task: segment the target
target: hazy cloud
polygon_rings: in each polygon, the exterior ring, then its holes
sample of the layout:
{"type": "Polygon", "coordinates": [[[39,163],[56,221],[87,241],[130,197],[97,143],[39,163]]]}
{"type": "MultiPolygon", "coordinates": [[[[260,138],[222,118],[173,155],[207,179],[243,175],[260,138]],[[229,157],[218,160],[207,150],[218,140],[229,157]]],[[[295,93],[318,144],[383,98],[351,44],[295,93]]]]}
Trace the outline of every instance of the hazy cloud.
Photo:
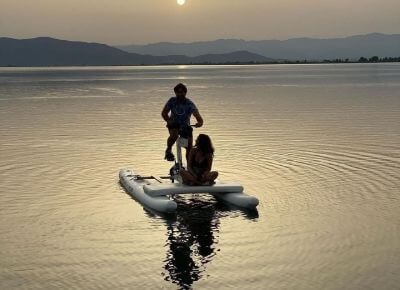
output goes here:
{"type": "Polygon", "coordinates": [[[198,0],[188,0],[186,5],[178,6],[175,0],[30,0],[0,0],[0,35],[19,38],[42,36],[49,36],[66,39],[102,42],[112,44],[142,43],[164,41],[181,41],[210,40],[220,38],[266,39],[275,38],[282,39],[301,36],[322,37],[343,36],[373,32],[400,33],[399,0],[360,0],[356,1],[340,0],[198,0]]]}

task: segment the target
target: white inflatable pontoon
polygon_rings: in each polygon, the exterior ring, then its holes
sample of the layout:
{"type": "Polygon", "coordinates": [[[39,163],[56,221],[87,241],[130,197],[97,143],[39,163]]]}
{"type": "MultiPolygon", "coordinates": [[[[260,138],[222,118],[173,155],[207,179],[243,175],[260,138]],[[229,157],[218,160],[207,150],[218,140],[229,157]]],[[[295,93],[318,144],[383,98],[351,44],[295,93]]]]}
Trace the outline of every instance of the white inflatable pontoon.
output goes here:
{"type": "Polygon", "coordinates": [[[177,203],[168,197],[179,194],[206,193],[213,195],[218,199],[236,206],[246,208],[252,209],[256,208],[259,203],[258,199],[243,193],[244,187],[237,183],[230,183],[218,181],[213,185],[209,186],[189,186],[182,184],[179,171],[182,167],[181,147],[187,146],[187,140],[179,137],[177,143],[177,160],[170,171],[170,175],[165,177],[149,176],[141,176],[128,169],[124,169],[120,170],[119,175],[120,182],[127,192],[140,203],[147,207],[163,213],[172,213],[176,211],[177,207],[177,203]]]}
{"type": "Polygon", "coordinates": [[[151,196],[160,196],[168,194],[169,195],[183,194],[198,193],[230,193],[235,192],[242,193],[244,188],[240,184],[228,183],[217,182],[217,183],[211,186],[187,186],[181,183],[162,184],[158,185],[159,184],[145,185],[143,186],[144,192],[151,196]]]}
{"type": "Polygon", "coordinates": [[[129,194],[135,199],[139,202],[148,207],[157,211],[167,213],[172,213],[176,211],[177,206],[176,202],[170,199],[166,196],[151,196],[144,192],[143,186],[147,185],[151,185],[151,180],[156,180],[152,178],[142,178],[141,176],[137,175],[130,170],[126,169],[122,169],[119,173],[119,178],[122,185],[129,194]]]}

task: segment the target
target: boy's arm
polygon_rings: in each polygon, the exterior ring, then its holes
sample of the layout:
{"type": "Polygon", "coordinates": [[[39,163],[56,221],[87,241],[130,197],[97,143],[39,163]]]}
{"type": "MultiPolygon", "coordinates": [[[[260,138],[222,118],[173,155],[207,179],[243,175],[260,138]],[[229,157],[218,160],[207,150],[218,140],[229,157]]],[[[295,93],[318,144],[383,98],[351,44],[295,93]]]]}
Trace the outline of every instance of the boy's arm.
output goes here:
{"type": "Polygon", "coordinates": [[[194,117],[196,118],[197,124],[193,125],[197,128],[198,128],[202,127],[204,122],[203,123],[203,119],[198,110],[196,109],[193,113],[194,117]]]}
{"type": "Polygon", "coordinates": [[[161,113],[162,118],[168,123],[169,119],[170,119],[169,115],[170,109],[167,105],[165,105],[161,113]]]}

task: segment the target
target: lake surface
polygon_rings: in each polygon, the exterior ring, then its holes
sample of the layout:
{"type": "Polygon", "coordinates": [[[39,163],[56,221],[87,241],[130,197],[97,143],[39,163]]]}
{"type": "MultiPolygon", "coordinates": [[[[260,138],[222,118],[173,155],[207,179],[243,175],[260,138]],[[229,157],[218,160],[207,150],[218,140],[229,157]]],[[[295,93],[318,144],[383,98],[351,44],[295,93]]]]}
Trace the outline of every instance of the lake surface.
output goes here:
{"type": "Polygon", "coordinates": [[[336,65],[195,66],[63,68],[1,68],[0,76],[0,289],[222,289],[398,289],[400,282],[400,64],[342,64],[336,65]],[[257,212],[249,212],[218,203],[211,197],[200,195],[179,198],[177,216],[164,218],[148,211],[126,194],[117,181],[119,168],[130,168],[141,174],[167,174],[171,164],[163,160],[167,133],[160,115],[163,105],[173,94],[172,87],[181,80],[189,85],[189,97],[197,104],[206,124],[194,134],[207,133],[212,137],[216,150],[214,166],[222,180],[236,180],[243,184],[246,192],[261,199],[257,212]]]}

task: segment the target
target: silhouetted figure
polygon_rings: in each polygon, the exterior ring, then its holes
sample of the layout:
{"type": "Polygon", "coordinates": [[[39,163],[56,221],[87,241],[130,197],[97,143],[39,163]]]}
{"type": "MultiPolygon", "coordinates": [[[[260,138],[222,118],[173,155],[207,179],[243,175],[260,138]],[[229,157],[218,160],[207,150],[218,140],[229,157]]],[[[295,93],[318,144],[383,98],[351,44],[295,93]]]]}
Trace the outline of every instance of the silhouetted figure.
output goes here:
{"type": "Polygon", "coordinates": [[[187,92],[187,87],[181,83],[174,87],[175,97],[170,98],[164,107],[161,114],[163,118],[167,123],[166,127],[168,128],[170,136],[167,141],[167,148],[165,154],[165,159],[169,161],[174,161],[174,156],[172,152],[172,147],[176,141],[179,135],[188,139],[188,146],[186,149],[186,157],[188,160],[188,155],[192,147],[193,139],[192,132],[194,131],[190,125],[190,120],[192,113],[198,122],[193,127],[201,127],[203,124],[203,120],[195,104],[190,99],[186,98],[187,92]]]}
{"type": "Polygon", "coordinates": [[[181,169],[180,173],[182,177],[184,184],[191,185],[209,185],[214,184],[216,179],[218,176],[218,171],[211,171],[214,155],[214,148],[212,144],[211,140],[209,136],[204,134],[200,134],[196,140],[195,148],[194,146],[189,154],[187,162],[187,169],[181,169]]]}

